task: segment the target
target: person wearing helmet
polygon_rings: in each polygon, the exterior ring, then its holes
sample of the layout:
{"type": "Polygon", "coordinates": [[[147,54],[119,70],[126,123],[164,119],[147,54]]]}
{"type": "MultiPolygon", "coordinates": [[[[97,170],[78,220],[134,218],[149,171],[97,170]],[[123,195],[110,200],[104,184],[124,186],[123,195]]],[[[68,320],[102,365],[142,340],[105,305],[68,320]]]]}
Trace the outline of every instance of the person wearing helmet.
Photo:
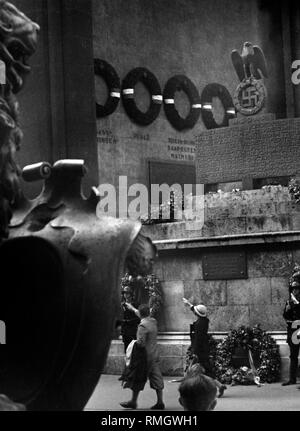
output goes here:
{"type": "Polygon", "coordinates": [[[284,309],[283,316],[286,321],[287,325],[287,342],[289,346],[290,352],[290,356],[289,379],[281,384],[284,386],[296,384],[297,376],[298,365],[299,345],[299,341],[297,336],[295,340],[293,336],[294,331],[298,330],[299,326],[295,325],[298,320],[300,323],[300,285],[298,281],[293,281],[290,286],[290,298],[286,303],[284,309]]]}

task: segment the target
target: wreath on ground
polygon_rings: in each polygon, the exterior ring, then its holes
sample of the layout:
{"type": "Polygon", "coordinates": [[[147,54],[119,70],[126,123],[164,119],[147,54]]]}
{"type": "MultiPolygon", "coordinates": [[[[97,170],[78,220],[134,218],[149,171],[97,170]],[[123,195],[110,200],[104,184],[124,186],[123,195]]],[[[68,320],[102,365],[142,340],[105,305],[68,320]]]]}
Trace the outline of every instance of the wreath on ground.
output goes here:
{"type": "Polygon", "coordinates": [[[252,356],[257,358],[257,366],[255,372],[261,383],[265,382],[270,383],[275,382],[279,380],[280,366],[280,362],[279,349],[274,339],[260,328],[260,324],[253,327],[253,328],[242,326],[236,330],[232,330],[225,339],[218,344],[216,350],[215,366],[216,376],[218,380],[225,384],[254,384],[254,373],[252,367],[242,366],[236,369],[233,365],[233,356],[236,349],[241,348],[245,350],[248,355],[249,349],[252,356]]]}
{"type": "Polygon", "coordinates": [[[154,273],[143,277],[139,275],[135,277],[127,273],[121,280],[121,291],[122,293],[127,290],[131,291],[133,297],[135,302],[139,302],[138,299],[138,292],[135,291],[138,289],[143,289],[149,299],[150,315],[152,317],[157,317],[158,312],[163,302],[162,298],[162,294],[159,280],[154,273]]]}

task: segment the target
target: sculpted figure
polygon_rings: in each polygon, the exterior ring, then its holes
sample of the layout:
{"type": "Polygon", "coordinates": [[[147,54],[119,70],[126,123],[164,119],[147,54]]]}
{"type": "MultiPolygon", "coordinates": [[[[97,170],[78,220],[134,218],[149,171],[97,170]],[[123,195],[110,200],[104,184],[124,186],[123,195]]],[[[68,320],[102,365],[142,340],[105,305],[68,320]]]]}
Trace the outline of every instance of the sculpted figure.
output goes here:
{"type": "Polygon", "coordinates": [[[241,82],[242,81],[251,77],[253,77],[256,79],[262,79],[263,77],[267,78],[268,77],[266,61],[263,52],[259,46],[254,45],[250,42],[245,42],[243,45],[241,55],[237,50],[233,50],[231,54],[232,63],[239,78],[241,82]]]}
{"type": "Polygon", "coordinates": [[[39,28],[38,24],[33,22],[13,5],[3,0],[0,0],[0,58],[2,71],[5,71],[5,76],[1,76],[0,107],[0,239],[8,236],[8,226],[12,213],[12,207],[17,201],[20,195],[20,190],[19,181],[20,171],[15,161],[15,152],[19,150],[22,137],[22,132],[18,123],[18,102],[15,95],[20,91],[23,86],[26,75],[30,72],[30,67],[28,64],[28,59],[36,50],[39,28]]]}
{"type": "Polygon", "coordinates": [[[240,81],[240,83],[235,91],[233,100],[236,111],[243,115],[255,115],[265,106],[265,102],[267,95],[267,91],[262,79],[268,77],[267,66],[264,54],[260,47],[249,42],[245,42],[242,48],[241,55],[237,50],[233,50],[231,54],[231,59],[235,70],[240,81]]]}

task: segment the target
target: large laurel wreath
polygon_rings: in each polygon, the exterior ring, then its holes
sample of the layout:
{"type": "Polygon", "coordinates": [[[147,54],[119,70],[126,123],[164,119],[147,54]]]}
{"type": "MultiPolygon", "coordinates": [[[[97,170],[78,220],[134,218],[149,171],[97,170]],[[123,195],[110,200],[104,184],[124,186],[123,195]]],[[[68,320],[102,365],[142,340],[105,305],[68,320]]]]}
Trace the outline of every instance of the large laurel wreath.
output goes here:
{"type": "Polygon", "coordinates": [[[261,383],[265,382],[270,383],[275,382],[279,380],[280,366],[280,362],[279,349],[274,339],[264,331],[257,325],[252,328],[243,326],[236,330],[232,330],[225,339],[218,344],[216,348],[215,366],[216,376],[222,383],[231,384],[253,384],[253,372],[250,367],[244,366],[237,368],[233,367],[232,359],[236,348],[241,347],[247,352],[250,348],[253,356],[257,356],[259,362],[256,371],[261,383]]]}
{"type": "Polygon", "coordinates": [[[138,284],[140,286],[145,289],[149,298],[150,316],[153,317],[157,317],[158,312],[163,302],[162,297],[160,282],[158,278],[154,274],[148,275],[144,277],[140,276],[135,277],[126,273],[124,277],[122,278],[121,283],[121,291],[123,292],[127,288],[131,291],[134,297],[134,286],[138,284]]]}

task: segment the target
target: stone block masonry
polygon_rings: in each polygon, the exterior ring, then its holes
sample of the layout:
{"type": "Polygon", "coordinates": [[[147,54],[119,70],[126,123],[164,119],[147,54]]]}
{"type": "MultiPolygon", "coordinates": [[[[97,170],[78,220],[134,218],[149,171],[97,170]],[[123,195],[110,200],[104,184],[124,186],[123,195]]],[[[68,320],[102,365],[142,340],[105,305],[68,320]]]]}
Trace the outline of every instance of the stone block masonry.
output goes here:
{"type": "Polygon", "coordinates": [[[204,196],[204,224],[202,229],[194,230],[187,229],[186,221],[153,225],[143,227],[144,233],[149,236],[154,240],[161,241],[165,241],[173,239],[200,238],[210,238],[227,235],[248,235],[262,233],[296,231],[300,228],[300,206],[293,203],[287,187],[277,186],[266,186],[261,189],[230,192],[210,193],[204,196]]]}
{"type": "MultiPolygon", "coordinates": [[[[193,304],[202,303],[207,305],[210,316],[210,331],[228,331],[240,325],[250,326],[260,323],[263,329],[270,331],[285,331],[285,323],[282,317],[282,311],[288,295],[288,278],[295,262],[292,248],[283,250],[272,251],[269,247],[258,250],[248,247],[246,251],[248,271],[248,278],[235,280],[203,280],[201,265],[203,255],[203,251],[196,250],[188,251],[182,250],[174,252],[164,252],[162,259],[163,267],[163,278],[161,282],[164,299],[163,309],[159,318],[160,331],[167,332],[189,331],[189,325],[194,317],[188,308],[183,305],[182,298],[186,296],[193,304]],[[186,266],[187,256],[191,257],[192,264],[188,267],[186,266]],[[262,263],[266,260],[266,273],[262,272],[262,263]],[[200,271],[200,276],[193,272],[193,267],[200,271]],[[175,261],[177,270],[172,272],[175,261]]],[[[300,249],[295,249],[297,254],[300,249]]]]}
{"type": "Polygon", "coordinates": [[[266,120],[263,116],[261,121],[259,117],[256,121],[232,123],[229,127],[209,130],[199,134],[196,140],[196,174],[198,183],[213,183],[237,181],[248,177],[255,178],[262,178],[293,175],[299,169],[298,162],[300,155],[300,118],[273,120],[266,120]]]}
{"type": "Polygon", "coordinates": [[[249,190],[237,192],[217,193],[206,195],[204,208],[205,218],[202,230],[192,232],[192,237],[185,237],[184,222],[144,226],[144,233],[154,240],[159,250],[159,257],[156,271],[161,281],[164,298],[164,306],[159,320],[160,330],[164,332],[177,331],[188,331],[193,315],[183,304],[181,298],[185,297],[195,304],[201,302],[207,304],[211,317],[210,330],[215,331],[228,331],[239,325],[253,325],[259,323],[268,331],[285,331],[285,323],[282,317],[282,310],[288,294],[288,279],[295,263],[300,261],[300,247],[298,235],[299,207],[293,203],[286,187],[276,186],[268,186],[258,190],[249,190]],[[212,257],[214,252],[229,253],[240,249],[246,256],[246,277],[241,279],[205,280],[203,273],[203,257],[209,252],[212,257]]]}
{"type": "MultiPolygon", "coordinates": [[[[205,198],[205,217],[203,229],[196,231],[187,231],[184,222],[144,226],[144,233],[153,239],[159,249],[159,257],[155,270],[161,281],[164,302],[159,318],[160,334],[168,334],[172,342],[180,346],[189,344],[189,325],[194,319],[193,313],[182,303],[182,297],[186,297],[194,304],[202,302],[207,305],[210,321],[210,331],[214,334],[224,334],[240,325],[251,326],[259,323],[262,328],[274,335],[279,345],[282,362],[282,378],[286,377],[288,366],[288,352],[286,342],[286,325],[282,315],[284,305],[288,295],[288,280],[294,264],[300,262],[299,206],[293,203],[286,187],[276,186],[268,186],[258,190],[249,190],[234,192],[207,194],[205,198]],[[240,249],[246,256],[247,276],[241,279],[205,280],[203,276],[203,258],[207,252],[230,253],[240,249]],[[175,334],[183,333],[180,341],[175,334]]],[[[176,375],[180,361],[184,364],[184,350],[179,357],[168,354],[162,347],[163,372],[176,375]]]]}

